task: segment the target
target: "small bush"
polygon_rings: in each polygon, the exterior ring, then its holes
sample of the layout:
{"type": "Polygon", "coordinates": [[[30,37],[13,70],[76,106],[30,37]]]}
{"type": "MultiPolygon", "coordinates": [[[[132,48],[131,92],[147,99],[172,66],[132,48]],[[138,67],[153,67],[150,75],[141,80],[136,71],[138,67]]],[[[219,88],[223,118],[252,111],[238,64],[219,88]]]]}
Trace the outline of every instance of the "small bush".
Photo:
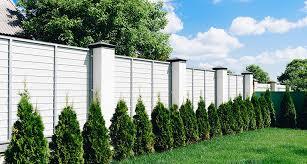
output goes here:
{"type": "Polygon", "coordinates": [[[265,94],[264,96],[267,103],[267,106],[269,110],[271,122],[271,125],[269,126],[274,127],[276,126],[276,112],[274,108],[273,101],[272,103],[271,95],[269,90],[266,90],[265,94]]]}
{"type": "Polygon", "coordinates": [[[227,109],[227,104],[221,104],[217,110],[220,121],[222,133],[226,135],[227,134],[229,134],[229,129],[231,129],[229,122],[229,117],[227,109]]]}
{"type": "Polygon", "coordinates": [[[237,123],[234,116],[235,113],[233,111],[233,101],[231,100],[229,100],[226,104],[227,117],[228,127],[229,125],[228,130],[226,133],[227,134],[234,134],[235,132],[235,128],[237,125],[237,123]]]}
{"type": "Polygon", "coordinates": [[[12,133],[12,137],[7,149],[5,152],[5,163],[38,163],[47,164],[49,161],[49,153],[48,144],[46,139],[43,134],[44,128],[42,120],[38,113],[33,111],[33,107],[29,99],[30,99],[27,89],[21,94],[21,98],[18,104],[17,112],[18,120],[14,123],[12,133]]]}
{"type": "Polygon", "coordinates": [[[257,129],[256,119],[255,110],[252,103],[248,97],[245,101],[245,103],[248,113],[250,121],[249,122],[249,130],[253,130],[257,129]]]}
{"type": "Polygon", "coordinates": [[[208,115],[210,127],[210,134],[211,138],[221,136],[222,134],[220,122],[217,111],[216,106],[215,108],[214,104],[210,104],[210,106],[208,108],[208,115]]]}
{"type": "Polygon", "coordinates": [[[278,126],[282,128],[295,128],[296,126],[296,112],[294,104],[289,91],[288,88],[287,89],[281,102],[281,108],[278,115],[278,126]]]}
{"type": "Polygon", "coordinates": [[[173,141],[174,141],[173,146],[175,148],[183,146],[185,146],[186,142],[186,138],[184,126],[183,121],[178,110],[178,106],[177,105],[173,105],[170,110],[171,123],[172,129],[171,127],[172,131],[173,141]]]}
{"type": "Polygon", "coordinates": [[[258,129],[264,128],[263,127],[263,119],[262,114],[259,103],[258,99],[254,93],[251,99],[251,101],[253,105],[255,113],[256,119],[257,130],[258,129]]]}
{"type": "Polygon", "coordinates": [[[155,142],[154,147],[156,151],[160,152],[171,149],[173,145],[172,129],[171,128],[170,116],[169,112],[159,100],[153,111],[151,115],[152,120],[153,132],[155,136],[155,142]]]}
{"type": "Polygon", "coordinates": [[[235,129],[234,129],[236,133],[241,133],[243,131],[243,127],[244,123],[242,117],[241,106],[240,102],[242,101],[242,97],[238,97],[234,99],[234,102],[232,106],[233,113],[234,119],[236,122],[236,124],[235,129]]]}
{"type": "Polygon", "coordinates": [[[188,99],[187,99],[185,104],[182,105],[180,109],[180,114],[182,118],[186,132],[186,139],[187,143],[194,143],[199,139],[198,132],[197,122],[195,113],[194,113],[192,104],[190,100],[188,99]]]}
{"type": "Polygon", "coordinates": [[[84,157],[85,163],[110,163],[112,156],[112,152],[110,148],[108,130],[105,125],[105,121],[102,115],[101,111],[101,107],[97,96],[96,98],[94,98],[90,105],[89,109],[88,118],[83,128],[82,137],[83,135],[83,141],[84,157]]]}
{"type": "Polygon", "coordinates": [[[210,137],[210,127],[208,119],[208,116],[204,99],[201,96],[199,101],[197,110],[196,111],[196,116],[198,125],[199,135],[200,139],[205,140],[209,139],[210,137]]]}
{"type": "Polygon", "coordinates": [[[55,127],[55,131],[52,137],[52,142],[50,143],[51,155],[51,163],[63,163],[67,164],[72,163],[84,163],[83,154],[83,150],[82,137],[79,124],[76,113],[73,111],[73,107],[71,106],[66,106],[61,113],[59,117],[58,125],[55,127]]]}
{"type": "Polygon", "coordinates": [[[133,147],[135,139],[136,132],[135,127],[132,120],[128,114],[127,115],[128,108],[125,102],[126,101],[120,100],[117,104],[117,106],[113,115],[111,121],[110,131],[111,143],[114,149],[114,153],[113,158],[116,160],[121,160],[129,157],[133,155],[133,147]]]}
{"type": "Polygon", "coordinates": [[[249,129],[249,125],[250,121],[248,110],[244,101],[242,98],[242,96],[239,96],[238,100],[239,102],[240,110],[243,123],[243,127],[242,125],[244,131],[247,131],[249,129]]]}
{"type": "Polygon", "coordinates": [[[261,108],[262,115],[263,117],[264,127],[270,127],[271,123],[271,118],[268,105],[267,100],[266,102],[265,98],[263,94],[259,99],[259,103],[261,108]]]}
{"type": "Polygon", "coordinates": [[[133,121],[136,127],[136,139],[135,141],[133,150],[135,154],[139,155],[147,153],[150,153],[154,151],[154,136],[152,130],[152,126],[148,116],[146,112],[145,107],[140,97],[138,100],[135,111],[136,113],[137,114],[133,116],[133,121]]]}

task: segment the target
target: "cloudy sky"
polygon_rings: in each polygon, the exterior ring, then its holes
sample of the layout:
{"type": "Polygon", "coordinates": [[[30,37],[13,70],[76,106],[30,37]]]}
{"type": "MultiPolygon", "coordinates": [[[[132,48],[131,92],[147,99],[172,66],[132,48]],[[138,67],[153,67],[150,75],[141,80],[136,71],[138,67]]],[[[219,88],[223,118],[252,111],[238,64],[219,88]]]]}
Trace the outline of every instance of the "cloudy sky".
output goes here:
{"type": "MultiPolygon", "coordinates": [[[[211,68],[215,66],[224,66],[237,73],[242,72],[248,64],[257,64],[265,69],[273,80],[283,72],[287,63],[296,58],[307,58],[307,0],[208,0],[163,0],[165,9],[168,13],[167,17],[169,22],[164,32],[171,34],[170,44],[173,48],[172,56],[188,58],[188,65],[192,67],[211,68]]],[[[159,0],[150,0],[154,2],[159,0]]]]}

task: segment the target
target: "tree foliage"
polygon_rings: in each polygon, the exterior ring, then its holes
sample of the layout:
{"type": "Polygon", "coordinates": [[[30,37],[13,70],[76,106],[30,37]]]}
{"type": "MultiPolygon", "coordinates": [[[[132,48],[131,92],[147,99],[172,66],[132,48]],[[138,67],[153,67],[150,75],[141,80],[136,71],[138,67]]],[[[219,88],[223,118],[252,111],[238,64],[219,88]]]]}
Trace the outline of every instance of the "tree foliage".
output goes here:
{"type": "Polygon", "coordinates": [[[33,107],[30,102],[30,98],[27,90],[20,94],[21,98],[18,104],[17,114],[18,120],[14,123],[12,133],[12,137],[9,144],[7,149],[5,152],[5,163],[26,163],[28,164],[33,163],[37,163],[47,164],[49,161],[49,153],[48,144],[46,139],[43,134],[44,128],[42,120],[39,114],[35,111],[33,111],[33,107]]]}
{"type": "Polygon", "coordinates": [[[235,128],[235,132],[239,133],[243,131],[244,122],[242,117],[241,104],[242,98],[241,96],[234,98],[234,102],[232,106],[232,107],[234,119],[236,121],[235,128]]]}
{"type": "Polygon", "coordinates": [[[269,90],[266,90],[265,95],[264,93],[264,97],[266,101],[270,116],[271,124],[270,126],[273,127],[277,126],[276,125],[276,114],[273,103],[271,97],[271,95],[269,90]]]}
{"type": "Polygon", "coordinates": [[[257,129],[256,116],[254,107],[251,101],[250,102],[250,98],[247,98],[245,101],[246,108],[247,108],[250,121],[249,124],[249,128],[250,130],[254,130],[257,129]]]}
{"type": "Polygon", "coordinates": [[[85,124],[84,125],[82,134],[83,138],[84,159],[86,163],[90,164],[91,163],[110,163],[112,156],[112,152],[110,148],[110,144],[109,139],[108,130],[105,125],[105,121],[102,115],[101,111],[101,107],[97,96],[96,98],[94,98],[90,105],[88,114],[88,118],[85,124]]]}
{"type": "Polygon", "coordinates": [[[169,112],[159,100],[153,111],[151,115],[152,120],[151,118],[153,128],[153,132],[155,136],[155,142],[154,147],[156,151],[160,152],[171,149],[173,145],[173,139],[171,125],[170,118],[170,114],[169,112]]]}
{"type": "Polygon", "coordinates": [[[187,143],[192,143],[196,142],[199,138],[198,133],[198,129],[196,116],[193,109],[192,103],[188,98],[185,103],[180,108],[180,114],[182,118],[186,132],[186,139],[187,143]]]}
{"type": "Polygon", "coordinates": [[[139,155],[147,153],[150,153],[154,151],[154,136],[152,130],[152,125],[146,112],[145,107],[145,106],[142,101],[141,96],[138,100],[135,111],[136,113],[133,117],[133,121],[136,127],[136,139],[135,141],[133,150],[135,154],[139,155]]]}
{"type": "Polygon", "coordinates": [[[18,4],[25,16],[22,22],[22,26],[27,36],[32,37],[38,40],[63,44],[85,47],[90,43],[105,40],[112,44],[116,45],[116,55],[135,56],[142,58],[161,60],[167,60],[171,51],[168,41],[170,36],[161,32],[167,24],[166,13],[162,8],[162,3],[153,3],[147,0],[45,0],[41,1],[35,0],[19,0],[18,4]]]}
{"type": "Polygon", "coordinates": [[[221,136],[222,134],[220,120],[218,115],[217,110],[214,104],[210,104],[210,106],[208,108],[208,113],[210,128],[210,136],[211,138],[221,136]]]}
{"type": "Polygon", "coordinates": [[[111,121],[110,131],[111,143],[114,149],[114,153],[113,158],[116,160],[121,160],[129,157],[133,155],[133,149],[135,138],[136,133],[135,126],[132,120],[128,114],[127,115],[128,108],[124,100],[120,100],[117,104],[117,106],[113,115],[111,121]]]}
{"type": "Polygon", "coordinates": [[[282,75],[278,77],[278,81],[282,83],[286,84],[292,88],[290,89],[292,89],[296,91],[307,91],[307,59],[294,59],[293,61],[288,64],[286,68],[284,73],[282,73],[282,75]]]}
{"type": "Polygon", "coordinates": [[[278,114],[278,119],[277,117],[278,125],[279,127],[286,128],[295,128],[296,126],[296,110],[294,105],[293,100],[291,96],[288,87],[285,93],[281,102],[281,108],[278,114]]]}
{"type": "Polygon", "coordinates": [[[255,94],[253,94],[251,100],[252,104],[254,108],[256,121],[257,129],[260,129],[264,127],[263,122],[263,118],[260,105],[259,102],[259,101],[255,94]]]}
{"type": "Polygon", "coordinates": [[[173,147],[175,148],[186,145],[186,137],[185,133],[184,124],[182,119],[178,110],[178,106],[177,105],[173,105],[170,109],[170,114],[172,130],[173,142],[174,140],[173,147]]]}
{"type": "Polygon", "coordinates": [[[198,107],[196,111],[197,125],[198,123],[199,138],[203,140],[208,140],[210,137],[210,127],[208,119],[208,114],[206,108],[205,102],[203,98],[201,97],[200,96],[200,101],[198,103],[198,107]]]}
{"type": "Polygon", "coordinates": [[[84,163],[83,154],[83,146],[82,137],[79,124],[76,113],[73,111],[73,107],[67,105],[60,114],[58,124],[55,128],[55,131],[52,137],[52,140],[50,144],[51,154],[51,163],[61,163],[65,164],[74,163],[84,163]]]}
{"type": "Polygon", "coordinates": [[[232,134],[231,121],[232,114],[229,108],[229,104],[227,103],[223,104],[221,104],[218,109],[217,109],[220,121],[222,133],[226,135],[228,134],[232,134]]]}
{"type": "Polygon", "coordinates": [[[263,126],[266,127],[270,127],[271,123],[271,120],[269,108],[266,99],[265,101],[265,97],[263,94],[259,99],[259,103],[260,105],[263,118],[263,124],[264,122],[263,126]]]}
{"type": "Polygon", "coordinates": [[[255,79],[256,79],[261,83],[267,83],[269,81],[269,77],[267,72],[263,71],[260,67],[260,66],[253,64],[251,65],[250,65],[246,67],[246,71],[252,72],[255,79]]]}

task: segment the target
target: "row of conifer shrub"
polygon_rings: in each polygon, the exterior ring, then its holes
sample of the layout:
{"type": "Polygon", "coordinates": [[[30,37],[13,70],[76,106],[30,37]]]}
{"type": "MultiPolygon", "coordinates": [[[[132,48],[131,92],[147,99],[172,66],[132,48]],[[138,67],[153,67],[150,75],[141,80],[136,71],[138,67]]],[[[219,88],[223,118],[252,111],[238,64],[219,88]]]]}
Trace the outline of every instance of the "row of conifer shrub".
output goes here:
{"type": "Polygon", "coordinates": [[[243,100],[241,95],[233,100],[221,105],[217,109],[212,103],[207,109],[203,98],[200,99],[195,113],[191,102],[188,98],[178,110],[178,105],[174,105],[168,110],[159,100],[151,114],[151,121],[147,115],[146,110],[141,98],[138,100],[133,118],[128,115],[128,108],[126,104],[123,100],[119,101],[111,121],[110,131],[106,128],[104,119],[101,113],[101,109],[97,96],[91,103],[88,114],[88,118],[83,128],[83,131],[80,130],[76,115],[72,106],[67,104],[61,113],[51,141],[49,145],[43,134],[44,128],[41,118],[37,111],[30,102],[30,98],[27,89],[21,95],[20,101],[18,105],[18,119],[14,124],[11,140],[5,154],[5,161],[8,163],[109,163],[112,159],[117,160],[122,160],[131,156],[151,153],[155,151],[160,152],[194,143],[202,140],[206,140],[223,135],[239,133],[249,130],[260,129],[265,127],[274,126],[276,120],[272,102],[269,97],[269,92],[259,98],[255,96],[250,99],[243,100]]]}

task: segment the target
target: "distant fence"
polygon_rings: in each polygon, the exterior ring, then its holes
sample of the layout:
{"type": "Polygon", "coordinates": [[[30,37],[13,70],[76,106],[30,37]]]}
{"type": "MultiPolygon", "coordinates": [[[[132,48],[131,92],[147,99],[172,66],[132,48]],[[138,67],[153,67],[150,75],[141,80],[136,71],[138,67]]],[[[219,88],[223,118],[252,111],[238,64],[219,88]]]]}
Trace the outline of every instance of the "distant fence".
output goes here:
{"type": "Polygon", "coordinates": [[[145,103],[148,114],[150,114],[159,98],[167,107],[173,104],[181,105],[187,98],[191,99],[195,110],[200,97],[205,98],[207,107],[211,103],[218,105],[229,100],[234,98],[239,95],[246,97],[250,97],[254,90],[258,91],[253,85],[253,77],[249,72],[242,75],[231,75],[227,74],[227,68],[216,68],[213,70],[206,70],[190,68],[186,68],[186,61],[181,59],[177,59],[166,62],[126,57],[122,56],[116,56],[113,45],[101,43],[91,45],[90,48],[82,48],[16,38],[0,36],[0,152],[3,151],[10,138],[13,124],[17,119],[16,115],[18,102],[20,98],[18,94],[24,89],[24,84],[26,84],[29,91],[33,105],[38,107],[38,111],[42,116],[45,127],[44,133],[48,138],[53,134],[53,130],[57,123],[58,116],[66,103],[66,96],[68,96],[70,105],[72,103],[75,109],[81,128],[87,119],[87,110],[94,91],[99,93],[104,117],[108,126],[116,105],[118,99],[124,99],[128,105],[130,114],[134,116],[134,108],[140,95],[145,103]]]}

